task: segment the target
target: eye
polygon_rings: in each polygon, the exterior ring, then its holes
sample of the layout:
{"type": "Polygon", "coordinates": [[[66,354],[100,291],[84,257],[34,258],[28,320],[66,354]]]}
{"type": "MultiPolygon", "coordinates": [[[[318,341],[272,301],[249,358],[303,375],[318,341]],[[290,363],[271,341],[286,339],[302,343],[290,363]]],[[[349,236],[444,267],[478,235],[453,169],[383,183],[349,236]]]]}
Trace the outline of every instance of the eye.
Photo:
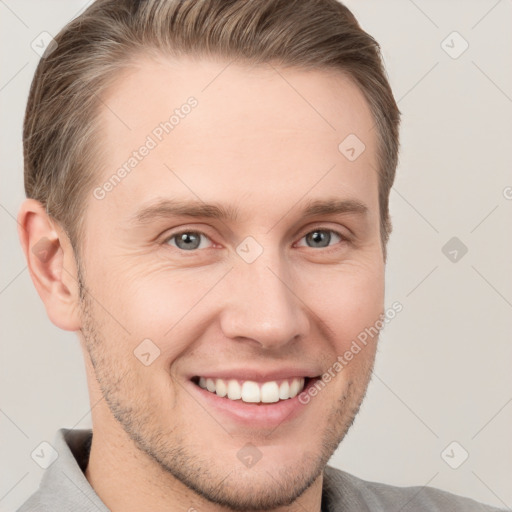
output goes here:
{"type": "Polygon", "coordinates": [[[194,231],[185,231],[178,233],[174,234],[165,239],[163,243],[171,245],[181,250],[188,251],[192,251],[198,249],[205,249],[204,245],[202,245],[201,241],[201,237],[202,237],[208,240],[210,239],[203,233],[194,231]],[[170,243],[175,240],[174,244],[170,243]]]}
{"type": "MultiPolygon", "coordinates": [[[[211,242],[208,236],[201,232],[197,231],[184,231],[168,236],[162,243],[170,245],[180,250],[190,252],[200,249],[208,248],[208,244],[203,243],[203,239],[211,242]]],[[[344,242],[348,241],[347,237],[334,230],[325,228],[318,228],[306,234],[300,240],[305,240],[308,247],[317,248],[327,248],[339,242],[344,242]],[[330,243],[334,241],[334,244],[330,243]]],[[[304,244],[296,244],[300,246],[304,244]]]]}
{"type": "Polygon", "coordinates": [[[342,235],[336,231],[329,229],[318,228],[306,234],[302,239],[306,240],[306,243],[310,243],[309,247],[318,248],[324,248],[329,247],[334,235],[334,241],[337,242],[344,241],[348,241],[347,238],[342,235]]]}

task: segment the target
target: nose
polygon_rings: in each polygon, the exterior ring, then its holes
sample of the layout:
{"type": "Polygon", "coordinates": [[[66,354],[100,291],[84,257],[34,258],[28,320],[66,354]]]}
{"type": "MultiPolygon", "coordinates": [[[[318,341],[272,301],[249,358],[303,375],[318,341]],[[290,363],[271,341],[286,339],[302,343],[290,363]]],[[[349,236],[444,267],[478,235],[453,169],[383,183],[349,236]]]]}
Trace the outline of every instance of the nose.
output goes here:
{"type": "Polygon", "coordinates": [[[301,336],[306,337],[310,328],[309,317],[309,306],[303,292],[294,280],[290,267],[276,257],[271,257],[267,251],[255,261],[249,264],[243,261],[237,261],[224,284],[227,298],[223,303],[224,306],[220,315],[221,328],[225,336],[229,338],[258,344],[265,349],[278,349],[292,342],[301,336]]]}

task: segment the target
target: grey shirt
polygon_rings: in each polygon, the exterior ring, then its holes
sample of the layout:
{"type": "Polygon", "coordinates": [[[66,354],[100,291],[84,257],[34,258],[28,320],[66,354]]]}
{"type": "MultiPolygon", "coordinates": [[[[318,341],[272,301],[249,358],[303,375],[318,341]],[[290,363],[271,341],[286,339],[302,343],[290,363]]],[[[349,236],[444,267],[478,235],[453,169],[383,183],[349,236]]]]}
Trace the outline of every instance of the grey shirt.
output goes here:
{"type": "MultiPolygon", "coordinates": [[[[399,512],[449,511],[458,512],[490,512],[503,510],[479,503],[473,500],[430,487],[400,487],[363,480],[343,471],[327,466],[324,471],[322,498],[322,512],[382,512],[386,511],[399,512]]],[[[92,437],[92,429],[68,429],[62,428],[57,432],[53,445],[58,454],[57,458],[45,471],[38,490],[19,508],[17,512],[108,512],[109,510],[92,488],[84,474],[88,461],[92,437]]]]}

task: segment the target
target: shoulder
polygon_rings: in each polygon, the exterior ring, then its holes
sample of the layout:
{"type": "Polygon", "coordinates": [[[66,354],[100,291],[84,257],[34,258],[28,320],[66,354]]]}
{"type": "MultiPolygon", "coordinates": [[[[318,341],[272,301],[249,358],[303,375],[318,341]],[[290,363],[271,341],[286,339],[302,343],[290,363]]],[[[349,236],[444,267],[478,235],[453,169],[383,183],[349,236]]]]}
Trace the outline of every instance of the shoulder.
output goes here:
{"type": "Polygon", "coordinates": [[[17,510],[17,512],[63,512],[109,512],[88,482],[84,474],[88,461],[92,433],[92,429],[74,429],[60,428],[56,434],[51,446],[56,454],[55,458],[44,471],[39,487],[17,510]]]}
{"type": "Polygon", "coordinates": [[[36,491],[18,508],[16,512],[48,512],[52,511],[55,504],[45,503],[45,499],[39,491],[36,491]]]}
{"type": "Polygon", "coordinates": [[[324,497],[326,505],[325,512],[336,512],[344,510],[353,510],[373,512],[392,510],[399,510],[403,512],[443,512],[448,510],[454,512],[499,512],[505,510],[486,505],[466,497],[456,495],[433,487],[423,486],[400,487],[377,482],[366,481],[348,473],[337,469],[331,466],[326,466],[324,473],[324,497]]]}

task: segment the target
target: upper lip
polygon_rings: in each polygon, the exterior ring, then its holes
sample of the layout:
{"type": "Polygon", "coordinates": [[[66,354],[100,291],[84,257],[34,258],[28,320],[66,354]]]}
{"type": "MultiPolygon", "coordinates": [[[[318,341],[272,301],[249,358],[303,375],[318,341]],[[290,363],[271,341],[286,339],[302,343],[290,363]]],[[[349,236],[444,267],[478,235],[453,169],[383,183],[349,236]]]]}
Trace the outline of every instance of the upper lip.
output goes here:
{"type": "Polygon", "coordinates": [[[210,369],[203,372],[200,371],[189,376],[189,380],[195,377],[218,378],[225,380],[233,379],[247,381],[264,382],[305,377],[312,378],[319,376],[321,372],[316,372],[308,368],[301,368],[293,367],[276,369],[271,371],[251,368],[239,368],[219,370],[214,370],[210,369]]]}

